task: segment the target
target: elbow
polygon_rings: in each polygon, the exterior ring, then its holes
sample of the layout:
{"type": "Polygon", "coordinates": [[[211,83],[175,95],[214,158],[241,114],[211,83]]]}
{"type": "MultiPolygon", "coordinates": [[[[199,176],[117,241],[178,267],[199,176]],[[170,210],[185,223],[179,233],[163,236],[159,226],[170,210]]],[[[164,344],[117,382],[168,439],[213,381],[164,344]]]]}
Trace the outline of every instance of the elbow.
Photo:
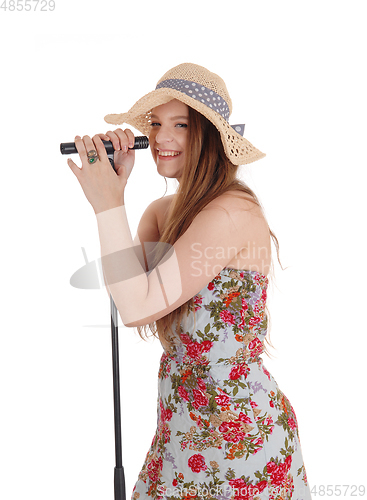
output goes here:
{"type": "Polygon", "coordinates": [[[133,321],[124,323],[124,326],[128,328],[141,327],[147,325],[147,322],[145,321],[133,321]]]}
{"type": "Polygon", "coordinates": [[[125,318],[128,321],[124,322],[123,320],[125,326],[130,328],[137,327],[142,327],[147,326],[155,321],[160,318],[159,314],[154,314],[149,316],[143,317],[140,315],[138,318],[137,315],[135,317],[125,318]]]}
{"type": "Polygon", "coordinates": [[[128,328],[132,328],[138,326],[140,326],[134,323],[136,322],[126,323],[124,322],[124,326],[128,328]]]}

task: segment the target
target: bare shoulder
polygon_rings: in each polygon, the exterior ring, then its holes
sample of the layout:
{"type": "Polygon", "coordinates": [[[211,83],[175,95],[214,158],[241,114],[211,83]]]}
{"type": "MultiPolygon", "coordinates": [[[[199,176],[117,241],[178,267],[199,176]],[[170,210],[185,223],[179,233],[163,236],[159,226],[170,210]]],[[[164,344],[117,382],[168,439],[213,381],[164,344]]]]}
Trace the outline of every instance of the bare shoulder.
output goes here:
{"type": "MultiPolygon", "coordinates": [[[[226,263],[226,267],[236,269],[251,270],[255,270],[265,275],[269,272],[271,261],[271,245],[269,227],[262,209],[252,196],[244,192],[236,190],[231,190],[218,197],[206,206],[209,208],[218,209],[226,211],[236,230],[239,240],[234,235],[233,242],[227,238],[233,248],[239,248],[238,252],[230,261],[226,263]]],[[[206,226],[210,226],[210,219],[205,221],[206,226]]],[[[216,224],[216,217],[213,217],[212,224],[216,224]]]]}
{"type": "Polygon", "coordinates": [[[163,216],[167,211],[172,202],[175,195],[169,195],[161,198],[156,199],[153,203],[152,201],[152,206],[155,210],[156,211],[157,219],[158,219],[163,216]]]}
{"type": "Polygon", "coordinates": [[[252,215],[263,216],[261,207],[260,207],[251,195],[246,193],[242,191],[235,190],[231,190],[222,194],[210,202],[204,209],[210,209],[214,208],[227,210],[232,211],[246,211],[251,212],[252,215]]]}
{"type": "Polygon", "coordinates": [[[175,195],[173,193],[172,195],[168,195],[157,199],[154,201],[155,206],[160,208],[168,205],[171,203],[175,195]]]}

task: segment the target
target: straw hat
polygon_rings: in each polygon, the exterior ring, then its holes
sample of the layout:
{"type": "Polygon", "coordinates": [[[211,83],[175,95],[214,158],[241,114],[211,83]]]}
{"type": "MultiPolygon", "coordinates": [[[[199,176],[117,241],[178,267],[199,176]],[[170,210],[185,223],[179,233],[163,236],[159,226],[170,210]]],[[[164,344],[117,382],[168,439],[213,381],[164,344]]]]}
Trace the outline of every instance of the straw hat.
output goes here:
{"type": "Polygon", "coordinates": [[[183,63],[167,71],[157,84],[156,89],[142,97],[127,113],[106,115],[104,119],[107,123],[116,125],[124,123],[131,125],[145,135],[149,136],[151,128],[151,122],[150,117],[152,108],[168,102],[173,99],[177,99],[198,111],[214,124],[220,133],[225,152],[230,161],[236,165],[247,164],[263,158],[265,154],[260,151],[242,136],[244,129],[244,125],[230,125],[228,120],[232,110],[232,102],[224,82],[220,77],[201,66],[189,63],[183,63]]]}

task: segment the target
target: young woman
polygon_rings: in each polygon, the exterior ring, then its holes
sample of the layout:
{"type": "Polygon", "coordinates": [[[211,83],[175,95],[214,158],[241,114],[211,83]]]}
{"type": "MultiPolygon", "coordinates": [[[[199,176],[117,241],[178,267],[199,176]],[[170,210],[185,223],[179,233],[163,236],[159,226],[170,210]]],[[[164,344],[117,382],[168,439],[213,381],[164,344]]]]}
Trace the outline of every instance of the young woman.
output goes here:
{"type": "Polygon", "coordinates": [[[124,325],[137,327],[141,336],[149,328],[160,340],[164,349],[159,370],[158,419],[157,430],[132,494],[133,499],[166,499],[211,498],[307,500],[311,498],[301,451],[296,415],[290,403],[264,365],[261,356],[267,331],[266,296],[271,263],[271,237],[278,248],[278,242],[268,225],[257,197],[236,175],[238,165],[249,163],[265,156],[238,133],[243,127],[229,125],[232,103],[223,79],[203,67],[186,63],[171,69],[159,81],[155,90],[142,98],[126,114],[105,116],[105,122],[115,124],[128,123],[149,137],[152,155],[160,175],[178,180],[179,184],[176,194],[156,200],[150,204],[143,215],[133,242],[124,207],[124,191],[134,163],[134,136],[129,129],[119,129],[92,137],[74,138],[83,164],[81,169],[69,162],[96,214],[106,286],[113,298],[124,325]],[[115,150],[116,174],[110,165],[101,139],[111,140],[115,150]],[[140,244],[144,250],[143,254],[136,250],[140,244]],[[157,242],[154,250],[147,244],[157,242]]]}

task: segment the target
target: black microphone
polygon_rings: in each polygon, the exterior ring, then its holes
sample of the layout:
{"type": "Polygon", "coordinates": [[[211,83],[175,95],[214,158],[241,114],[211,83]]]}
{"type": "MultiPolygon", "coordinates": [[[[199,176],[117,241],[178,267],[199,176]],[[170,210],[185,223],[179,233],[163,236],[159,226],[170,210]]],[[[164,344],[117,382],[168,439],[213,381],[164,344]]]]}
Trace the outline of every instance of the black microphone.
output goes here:
{"type": "MultiPolygon", "coordinates": [[[[144,136],[136,136],[135,139],[134,147],[129,149],[147,149],[149,146],[149,141],[148,137],[144,136]]],[[[71,154],[78,153],[74,141],[69,143],[61,143],[60,148],[61,154],[71,154]]],[[[107,154],[113,154],[115,151],[111,141],[102,141],[106,149],[107,154]]]]}

